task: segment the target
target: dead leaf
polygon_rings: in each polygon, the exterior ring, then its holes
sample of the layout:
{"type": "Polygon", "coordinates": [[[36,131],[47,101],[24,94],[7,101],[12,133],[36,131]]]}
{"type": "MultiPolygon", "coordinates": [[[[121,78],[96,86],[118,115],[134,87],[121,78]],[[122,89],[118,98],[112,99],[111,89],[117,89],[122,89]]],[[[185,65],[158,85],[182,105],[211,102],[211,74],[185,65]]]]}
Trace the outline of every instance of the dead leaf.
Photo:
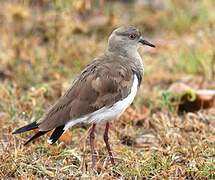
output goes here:
{"type": "Polygon", "coordinates": [[[149,149],[155,147],[159,146],[158,145],[158,140],[154,134],[154,133],[149,131],[147,132],[146,132],[140,136],[135,139],[135,147],[138,148],[144,148],[149,149]]]}
{"type": "Polygon", "coordinates": [[[214,90],[200,89],[202,90],[198,90],[196,91],[197,95],[197,99],[199,99],[200,100],[202,105],[203,105],[203,108],[208,108],[213,107],[214,103],[215,95],[215,90],[214,90]]]}
{"type": "Polygon", "coordinates": [[[72,135],[70,131],[66,131],[60,138],[59,140],[63,142],[68,145],[71,144],[72,140],[72,135]]]}
{"type": "Polygon", "coordinates": [[[0,112],[0,124],[1,128],[4,124],[7,124],[4,122],[7,122],[9,118],[9,115],[8,114],[4,112],[0,112]]]}
{"type": "Polygon", "coordinates": [[[18,180],[23,180],[26,179],[22,176],[18,176],[18,180]]]}
{"type": "Polygon", "coordinates": [[[10,70],[6,69],[0,69],[0,79],[4,80],[5,79],[12,79],[13,78],[13,74],[10,70]]]}
{"type": "Polygon", "coordinates": [[[181,112],[193,112],[197,111],[201,109],[205,109],[210,108],[214,106],[215,92],[215,90],[211,90],[205,89],[196,90],[185,84],[181,82],[179,83],[175,83],[170,86],[168,90],[172,93],[173,97],[176,96],[179,98],[174,98],[178,100],[179,100],[178,105],[178,111],[181,112]]]}
{"type": "Polygon", "coordinates": [[[185,84],[181,82],[177,82],[175,83],[174,83],[170,86],[168,90],[174,93],[181,94],[186,92],[192,90],[192,88],[185,84]]]}

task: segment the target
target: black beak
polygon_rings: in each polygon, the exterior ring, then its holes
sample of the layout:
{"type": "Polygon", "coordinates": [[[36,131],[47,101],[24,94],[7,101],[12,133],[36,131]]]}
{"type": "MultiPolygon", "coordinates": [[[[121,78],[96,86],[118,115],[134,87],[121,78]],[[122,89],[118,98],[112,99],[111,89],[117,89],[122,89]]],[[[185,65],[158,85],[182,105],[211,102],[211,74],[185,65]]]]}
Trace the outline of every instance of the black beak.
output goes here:
{"type": "Polygon", "coordinates": [[[139,42],[144,45],[147,45],[151,47],[155,48],[156,46],[145,40],[141,37],[140,36],[139,42]]]}

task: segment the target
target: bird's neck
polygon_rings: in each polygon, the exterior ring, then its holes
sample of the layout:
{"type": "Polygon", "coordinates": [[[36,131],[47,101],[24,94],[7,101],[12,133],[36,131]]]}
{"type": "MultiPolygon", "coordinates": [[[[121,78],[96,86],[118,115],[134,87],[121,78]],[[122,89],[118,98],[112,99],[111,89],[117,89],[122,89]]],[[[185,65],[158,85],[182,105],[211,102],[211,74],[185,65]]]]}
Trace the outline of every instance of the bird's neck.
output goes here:
{"type": "Polygon", "coordinates": [[[133,58],[137,59],[141,59],[141,58],[137,50],[137,47],[133,46],[119,46],[113,45],[115,46],[108,46],[107,50],[105,51],[109,54],[112,54],[121,56],[126,58],[130,58],[133,59],[133,58]]]}
{"type": "Polygon", "coordinates": [[[123,58],[124,59],[131,62],[128,62],[134,64],[137,66],[141,67],[142,69],[144,68],[143,61],[136,47],[128,47],[126,48],[109,48],[106,50],[106,54],[108,54],[112,55],[116,57],[118,56],[123,58]]]}
{"type": "Polygon", "coordinates": [[[140,82],[141,83],[144,72],[144,63],[138,51],[136,50],[137,51],[133,51],[131,56],[128,56],[128,61],[130,62],[128,62],[132,68],[133,72],[136,73],[137,77],[138,75],[139,83],[140,86],[140,82]]]}
{"type": "MultiPolygon", "coordinates": [[[[137,48],[129,48],[125,49],[107,49],[106,54],[115,58],[121,59],[123,61],[131,66],[132,70],[136,72],[142,78],[144,71],[144,64],[142,59],[138,51],[137,52],[137,48]]],[[[111,57],[110,59],[112,59],[111,57]]]]}

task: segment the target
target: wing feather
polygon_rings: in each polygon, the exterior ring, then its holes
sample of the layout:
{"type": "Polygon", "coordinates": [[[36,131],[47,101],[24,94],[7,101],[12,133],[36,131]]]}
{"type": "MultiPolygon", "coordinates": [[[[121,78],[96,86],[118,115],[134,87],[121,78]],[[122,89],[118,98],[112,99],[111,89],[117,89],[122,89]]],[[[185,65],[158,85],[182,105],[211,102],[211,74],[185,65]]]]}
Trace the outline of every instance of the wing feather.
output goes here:
{"type": "Polygon", "coordinates": [[[50,130],[63,125],[69,121],[91,113],[105,106],[109,107],[118,101],[128,96],[131,87],[133,82],[133,73],[131,68],[120,61],[95,61],[86,67],[68,90],[45,114],[41,119],[39,124],[39,128],[44,131],[50,130]]]}

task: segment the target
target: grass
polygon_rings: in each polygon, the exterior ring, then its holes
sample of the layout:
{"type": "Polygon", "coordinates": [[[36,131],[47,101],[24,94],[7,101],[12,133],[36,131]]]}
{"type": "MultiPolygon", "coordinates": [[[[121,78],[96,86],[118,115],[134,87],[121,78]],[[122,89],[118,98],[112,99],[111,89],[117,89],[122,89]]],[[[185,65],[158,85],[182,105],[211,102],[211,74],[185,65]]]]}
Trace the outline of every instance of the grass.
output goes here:
{"type": "Polygon", "coordinates": [[[167,90],[170,85],[177,81],[181,81],[195,88],[215,89],[214,40],[214,23],[215,15],[214,2],[209,0],[190,2],[166,1],[163,9],[156,9],[114,2],[102,4],[97,4],[91,8],[82,0],[77,3],[73,1],[38,1],[35,5],[32,0],[19,1],[2,2],[0,14],[1,29],[0,48],[0,139],[0,178],[5,179],[11,178],[18,179],[36,179],[45,178],[49,179],[88,178],[99,178],[104,179],[141,177],[148,179],[152,178],[157,179],[215,179],[215,148],[214,144],[215,120],[215,112],[214,108],[197,112],[178,115],[174,107],[169,101],[170,95],[167,90]],[[98,174],[92,174],[90,168],[91,162],[89,146],[86,140],[87,134],[87,127],[72,128],[57,144],[50,146],[46,141],[46,136],[25,147],[21,145],[33,133],[28,133],[16,136],[11,135],[12,130],[40,118],[47,108],[58,98],[62,95],[71,83],[75,76],[84,66],[105,49],[108,36],[113,29],[122,24],[134,24],[144,31],[144,36],[156,44],[157,49],[144,48],[139,51],[145,62],[145,74],[143,83],[135,102],[123,115],[118,121],[113,121],[110,140],[117,163],[113,168],[109,163],[102,139],[103,125],[98,126],[97,134],[98,174]]]}

